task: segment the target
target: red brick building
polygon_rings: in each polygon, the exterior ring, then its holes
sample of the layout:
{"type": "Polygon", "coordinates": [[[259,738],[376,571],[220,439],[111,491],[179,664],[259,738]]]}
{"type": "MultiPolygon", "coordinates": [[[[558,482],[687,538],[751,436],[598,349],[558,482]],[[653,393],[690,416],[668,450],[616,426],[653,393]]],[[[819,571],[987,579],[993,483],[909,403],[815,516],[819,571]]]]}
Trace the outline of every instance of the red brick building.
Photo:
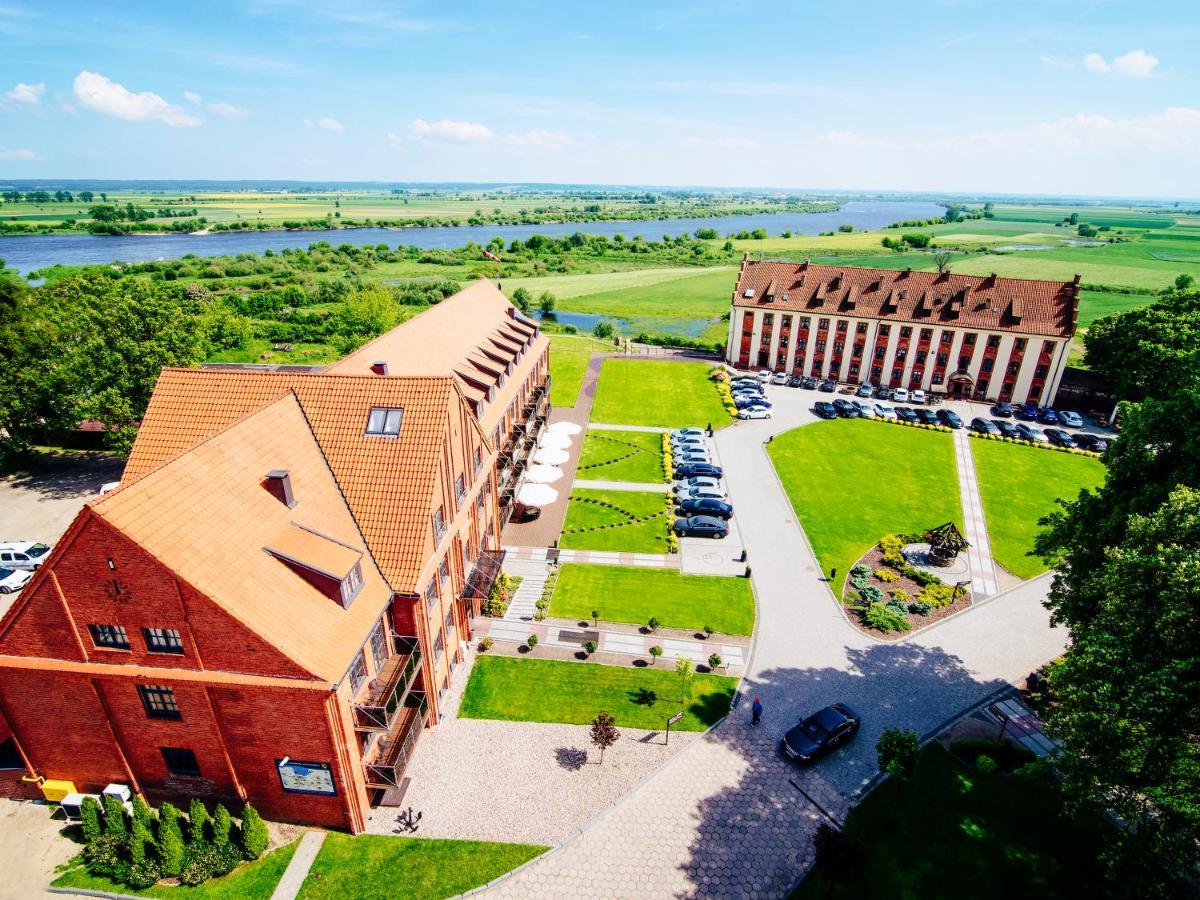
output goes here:
{"type": "Polygon", "coordinates": [[[1079,282],[1059,282],[952,274],[767,261],[753,262],[744,259],[732,300],[727,353],[729,364],[851,383],[927,390],[954,398],[1052,405],[1065,370],[1078,320],[1079,282]]]}
{"type": "Polygon", "coordinates": [[[397,786],[420,730],[435,718],[470,634],[470,622],[500,569],[499,533],[510,493],[548,409],[548,340],[488,282],[478,282],[322,372],[292,373],[228,370],[163,370],[119,489],[87,504],[0,625],[0,730],[8,728],[30,775],[73,781],[83,791],[122,781],[153,798],[196,796],[235,803],[250,798],[265,816],[360,831],[370,807],[397,786]]]}

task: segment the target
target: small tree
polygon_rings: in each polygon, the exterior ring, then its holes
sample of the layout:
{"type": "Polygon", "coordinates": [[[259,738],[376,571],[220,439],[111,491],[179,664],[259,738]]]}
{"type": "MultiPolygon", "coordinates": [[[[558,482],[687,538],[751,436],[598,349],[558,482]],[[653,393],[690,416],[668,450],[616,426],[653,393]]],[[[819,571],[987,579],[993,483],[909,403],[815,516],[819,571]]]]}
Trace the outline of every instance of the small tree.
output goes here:
{"type": "Polygon", "coordinates": [[[703,629],[706,639],[710,636],[715,632],[711,625],[705,624],[703,629]]]}
{"type": "Polygon", "coordinates": [[[661,645],[654,645],[649,648],[649,652],[652,657],[652,665],[656,664],[657,660],[664,652],[661,645]]]}
{"type": "Polygon", "coordinates": [[[543,292],[538,301],[540,310],[543,314],[552,313],[555,308],[556,299],[552,293],[548,292],[543,292]]]}
{"type": "Polygon", "coordinates": [[[206,827],[209,821],[209,815],[205,806],[199,799],[193,798],[189,806],[188,841],[189,845],[194,848],[200,847],[207,843],[207,836],[206,827]]]}
{"type": "Polygon", "coordinates": [[[592,615],[594,626],[598,627],[598,618],[601,612],[597,609],[592,609],[592,615]]]}
{"type": "Polygon", "coordinates": [[[164,803],[160,809],[158,829],[158,844],[161,872],[168,877],[177,877],[183,869],[185,849],[181,827],[181,812],[170,803],[164,803]]]}
{"type": "Polygon", "coordinates": [[[148,825],[140,819],[133,818],[128,844],[131,863],[135,865],[140,865],[146,861],[146,849],[147,845],[153,846],[154,841],[148,825]]]}
{"type": "Polygon", "coordinates": [[[105,818],[105,833],[122,844],[126,844],[128,837],[128,827],[125,810],[122,802],[115,797],[106,794],[102,799],[105,818]]]}
{"type": "Polygon", "coordinates": [[[598,647],[597,641],[590,640],[585,643],[584,648],[586,652],[589,656],[593,654],[597,651],[598,647]]]}
{"type": "Polygon", "coordinates": [[[243,812],[242,825],[242,846],[245,857],[249,860],[259,859],[269,843],[269,834],[265,824],[257,812],[251,805],[247,804],[243,812]]]}
{"type": "Polygon", "coordinates": [[[721,655],[714,653],[708,657],[708,663],[710,670],[714,671],[720,667],[723,661],[721,655]]]}
{"type": "Polygon", "coordinates": [[[86,844],[93,843],[103,832],[103,827],[101,823],[101,806],[93,797],[84,797],[80,809],[82,835],[86,844]]]}
{"type": "Polygon", "coordinates": [[[939,273],[944,273],[948,271],[952,260],[952,256],[949,252],[943,251],[933,253],[932,257],[933,261],[939,273]]]}
{"type": "Polygon", "coordinates": [[[606,749],[616,743],[621,735],[615,725],[615,719],[605,711],[601,711],[591,724],[590,735],[592,744],[600,749],[601,755],[600,763],[603,763],[604,754],[606,749]]]}
{"type": "Polygon", "coordinates": [[[512,298],[514,305],[523,311],[528,311],[530,307],[532,299],[528,290],[524,287],[520,287],[515,290],[512,298]]]}
{"type": "Polygon", "coordinates": [[[154,817],[150,808],[143,798],[139,795],[134,797],[132,804],[132,820],[136,823],[140,822],[149,831],[151,828],[154,817]]]}
{"type": "Polygon", "coordinates": [[[647,623],[647,627],[648,631],[652,633],[657,630],[661,623],[656,617],[650,617],[647,623]]]}
{"type": "Polygon", "coordinates": [[[213,846],[221,847],[229,843],[232,826],[232,817],[223,804],[218,804],[215,810],[213,818],[213,846]]]}
{"type": "Polygon", "coordinates": [[[906,778],[915,771],[918,751],[918,739],[915,731],[890,728],[885,728],[877,742],[877,754],[880,770],[890,775],[906,778]]]}
{"type": "Polygon", "coordinates": [[[1190,289],[1193,285],[1195,281],[1194,277],[1190,274],[1185,273],[1177,276],[1174,282],[1175,289],[1179,291],[1185,291],[1190,289]]]}
{"type": "Polygon", "coordinates": [[[681,703],[685,704],[690,700],[692,687],[694,678],[694,668],[691,660],[682,656],[676,659],[675,672],[680,683],[681,703]]]}
{"type": "Polygon", "coordinates": [[[527,639],[527,645],[531,651],[535,648],[538,642],[538,636],[535,634],[530,634],[527,639]]]}
{"type": "Polygon", "coordinates": [[[601,320],[596,323],[593,328],[593,335],[598,338],[605,339],[612,337],[614,332],[614,327],[612,323],[606,320],[601,320]]]}

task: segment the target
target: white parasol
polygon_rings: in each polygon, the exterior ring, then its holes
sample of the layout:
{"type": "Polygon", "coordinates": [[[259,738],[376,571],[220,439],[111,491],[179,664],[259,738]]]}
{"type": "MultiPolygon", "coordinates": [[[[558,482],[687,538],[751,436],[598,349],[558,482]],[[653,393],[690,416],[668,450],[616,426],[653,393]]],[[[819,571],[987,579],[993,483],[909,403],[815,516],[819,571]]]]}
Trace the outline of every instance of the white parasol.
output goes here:
{"type": "Polygon", "coordinates": [[[532,459],[534,463],[550,466],[558,466],[567,462],[570,456],[566,450],[556,449],[541,449],[533,452],[532,459]]]}
{"type": "Polygon", "coordinates": [[[554,502],[558,496],[558,492],[546,484],[525,483],[516,494],[516,500],[525,506],[542,507],[554,502]]]}
{"type": "Polygon", "coordinates": [[[572,440],[568,435],[553,433],[547,433],[542,436],[538,443],[538,449],[557,449],[564,450],[571,446],[572,440]]]}
{"type": "Polygon", "coordinates": [[[546,433],[557,434],[561,434],[570,436],[580,433],[582,430],[581,426],[575,423],[563,420],[549,425],[546,429],[546,433]]]}
{"type": "Polygon", "coordinates": [[[547,484],[555,482],[562,478],[564,474],[562,470],[554,466],[541,464],[535,464],[528,467],[525,474],[527,481],[542,484],[547,484]]]}

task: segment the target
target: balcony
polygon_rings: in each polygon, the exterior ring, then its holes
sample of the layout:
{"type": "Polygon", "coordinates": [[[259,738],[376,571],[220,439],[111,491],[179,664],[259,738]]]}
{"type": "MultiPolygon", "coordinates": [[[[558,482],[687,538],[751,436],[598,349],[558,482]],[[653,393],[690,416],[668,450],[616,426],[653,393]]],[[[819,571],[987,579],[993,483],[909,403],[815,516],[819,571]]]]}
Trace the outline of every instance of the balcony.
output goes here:
{"type": "Polygon", "coordinates": [[[393,636],[397,652],[388,658],[362,698],[353,704],[355,729],[370,731],[390,731],[404,708],[414,681],[420,669],[421,657],[420,648],[416,638],[393,636]]]}
{"type": "Polygon", "coordinates": [[[487,599],[496,580],[500,573],[504,557],[504,551],[495,551],[481,550],[478,557],[467,576],[462,594],[463,598],[472,600],[477,598],[483,600],[487,599]]]}
{"type": "Polygon", "coordinates": [[[364,773],[366,786],[373,789],[388,790],[399,786],[405,769],[410,759],[413,747],[423,728],[428,711],[427,701],[423,692],[416,691],[409,694],[396,719],[394,727],[384,736],[379,738],[364,759],[364,773]]]}

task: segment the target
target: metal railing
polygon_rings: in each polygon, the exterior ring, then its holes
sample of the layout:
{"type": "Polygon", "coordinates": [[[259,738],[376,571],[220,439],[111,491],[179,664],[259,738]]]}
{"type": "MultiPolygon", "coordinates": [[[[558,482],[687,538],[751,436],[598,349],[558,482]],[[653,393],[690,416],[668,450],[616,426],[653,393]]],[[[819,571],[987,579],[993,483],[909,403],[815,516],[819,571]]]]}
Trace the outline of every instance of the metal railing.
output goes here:
{"type": "Polygon", "coordinates": [[[415,637],[394,636],[397,651],[387,659],[362,699],[352,704],[356,729],[376,731],[387,731],[391,729],[406,701],[416,676],[420,670],[421,654],[419,643],[415,637]]]}
{"type": "Polygon", "coordinates": [[[427,698],[423,692],[415,691],[409,694],[403,707],[404,714],[397,718],[398,727],[386,736],[379,738],[370,754],[364,761],[365,782],[368,787],[376,789],[386,789],[398,787],[411,755],[412,749],[422,730],[428,711],[427,698]]]}

